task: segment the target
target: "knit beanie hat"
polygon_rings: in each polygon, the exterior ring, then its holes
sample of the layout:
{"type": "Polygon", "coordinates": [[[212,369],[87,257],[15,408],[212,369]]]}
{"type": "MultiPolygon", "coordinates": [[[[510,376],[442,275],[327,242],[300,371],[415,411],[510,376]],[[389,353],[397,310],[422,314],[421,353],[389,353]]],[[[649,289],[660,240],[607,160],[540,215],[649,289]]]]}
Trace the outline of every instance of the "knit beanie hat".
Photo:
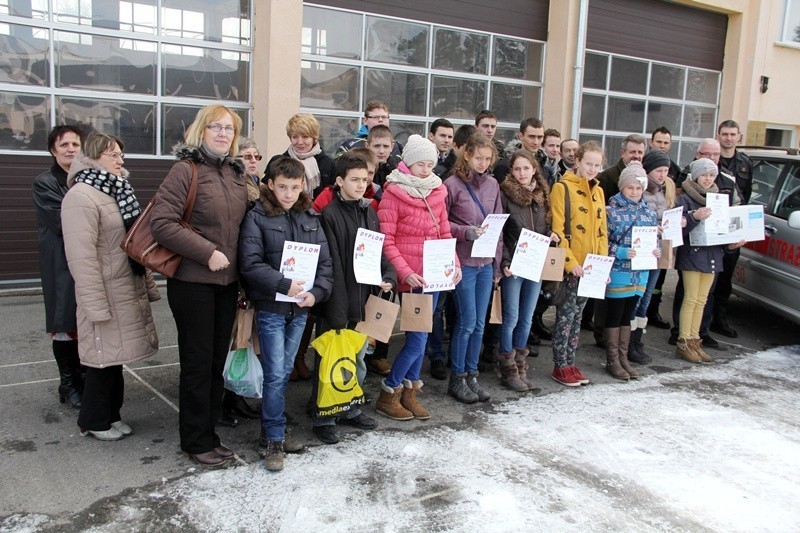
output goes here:
{"type": "Polygon", "coordinates": [[[402,156],[403,162],[409,167],[415,163],[422,161],[431,161],[435,164],[438,157],[438,152],[435,145],[431,141],[416,134],[409,137],[407,142],[403,149],[402,156]]]}
{"type": "Polygon", "coordinates": [[[699,176],[709,173],[712,173],[715,177],[719,174],[717,164],[707,158],[702,158],[694,160],[690,165],[689,168],[690,177],[696,181],[699,176]]]}
{"type": "Polygon", "coordinates": [[[618,187],[620,191],[626,187],[638,183],[645,189],[647,185],[647,174],[639,161],[631,161],[621,172],[618,183],[618,187]]]}
{"type": "Polygon", "coordinates": [[[667,154],[658,149],[654,149],[645,154],[642,161],[642,165],[646,173],[648,173],[657,168],[670,166],[671,162],[667,154]]]}

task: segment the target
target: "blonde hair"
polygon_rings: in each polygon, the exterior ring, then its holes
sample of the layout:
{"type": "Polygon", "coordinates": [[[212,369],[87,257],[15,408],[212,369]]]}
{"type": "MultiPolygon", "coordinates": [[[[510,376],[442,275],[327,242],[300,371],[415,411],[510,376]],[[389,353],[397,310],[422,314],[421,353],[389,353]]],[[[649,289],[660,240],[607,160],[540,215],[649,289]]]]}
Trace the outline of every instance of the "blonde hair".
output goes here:
{"type": "Polygon", "coordinates": [[[291,138],[292,134],[304,135],[313,138],[315,145],[319,139],[320,131],[320,124],[316,118],[310,114],[299,113],[292,116],[287,123],[286,128],[287,136],[291,138]]]}
{"type": "Polygon", "coordinates": [[[115,143],[118,145],[120,150],[124,150],[124,144],[118,137],[111,135],[95,131],[88,135],[81,148],[85,156],[94,160],[98,160],[102,154],[104,152],[109,149],[113,149],[115,143]]]}
{"type": "Polygon", "coordinates": [[[184,134],[185,142],[188,146],[195,148],[200,148],[203,143],[203,137],[207,126],[223,117],[226,113],[231,117],[235,131],[230,150],[230,155],[237,149],[242,126],[242,121],[240,117],[226,106],[220,105],[209,105],[199,110],[193,122],[189,126],[184,134]]]}

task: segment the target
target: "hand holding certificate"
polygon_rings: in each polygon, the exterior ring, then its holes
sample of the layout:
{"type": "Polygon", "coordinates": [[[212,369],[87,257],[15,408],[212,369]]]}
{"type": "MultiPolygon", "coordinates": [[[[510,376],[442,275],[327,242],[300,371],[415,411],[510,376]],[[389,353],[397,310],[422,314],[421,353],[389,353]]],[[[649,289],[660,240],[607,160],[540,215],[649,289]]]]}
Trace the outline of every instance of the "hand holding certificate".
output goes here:
{"type": "Polygon", "coordinates": [[[524,228],[522,228],[509,269],[514,276],[518,276],[536,282],[541,281],[541,276],[544,266],[550,242],[550,238],[524,228]]]}
{"type": "Polygon", "coordinates": [[[657,226],[636,226],[632,228],[631,237],[631,249],[635,250],[636,254],[631,260],[631,270],[653,270],[657,268],[657,257],[652,253],[657,247],[657,226]]]}
{"type": "MultiPolygon", "coordinates": [[[[281,261],[280,272],[289,279],[302,281],[302,292],[306,292],[313,287],[316,275],[317,266],[321,245],[289,241],[285,241],[281,261]]],[[[304,299],[286,295],[280,293],[276,293],[276,301],[299,303],[303,303],[304,299]]]]}
{"type": "Polygon", "coordinates": [[[614,257],[603,256],[592,254],[588,254],[585,259],[583,266],[583,275],[579,281],[577,296],[582,297],[586,297],[604,300],[607,282],[614,261],[614,257]]]}
{"type": "Polygon", "coordinates": [[[451,290],[455,288],[456,259],[455,245],[456,247],[456,238],[448,239],[426,240],[423,246],[423,277],[426,282],[422,292],[434,292],[451,290]]]}
{"type": "Polygon", "coordinates": [[[498,241],[501,235],[503,226],[510,215],[506,214],[488,214],[480,227],[484,231],[478,239],[473,242],[471,253],[471,257],[495,257],[498,241]]]}
{"type": "Polygon", "coordinates": [[[680,207],[664,211],[661,224],[662,230],[662,239],[671,240],[673,248],[683,244],[682,218],[683,208],[681,207],[680,207]]]}

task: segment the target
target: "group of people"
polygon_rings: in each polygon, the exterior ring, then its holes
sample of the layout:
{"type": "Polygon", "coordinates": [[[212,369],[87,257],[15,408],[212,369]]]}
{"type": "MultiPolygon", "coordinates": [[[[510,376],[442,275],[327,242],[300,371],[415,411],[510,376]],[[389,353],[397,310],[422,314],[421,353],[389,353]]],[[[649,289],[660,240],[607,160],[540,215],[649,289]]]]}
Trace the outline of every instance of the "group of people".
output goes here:
{"type": "MultiPolygon", "coordinates": [[[[353,327],[363,319],[368,296],[399,294],[399,302],[424,289],[423,251],[426,240],[456,239],[453,292],[432,292],[433,334],[406,330],[403,345],[390,363],[386,343],[366,341],[357,355],[358,381],[363,384],[367,368],[382,376],[375,411],[394,420],[429,419],[432,415],[420,400],[422,364],[428,353],[432,377],[446,379],[449,365],[448,395],[467,404],[491,398],[479,381],[480,351],[496,344],[492,360],[502,385],[519,392],[536,390],[527,375],[532,333],[553,338],[553,379],[570,388],[590,383],[575,364],[585,298],[577,295],[587,254],[612,255],[614,262],[601,313],[595,313],[607,354],[606,370],[616,379],[637,379],[638,373],[630,363],[632,331],[641,331],[646,323],[637,320],[655,291],[661,272],[632,270],[631,226],[658,226],[663,209],[682,205],[684,233],[711,215],[704,198],[709,192],[729,191],[734,205],[744,184],[721,184],[716,162],[701,156],[689,165],[677,194],[666,149],[656,148],[624,162],[612,185],[602,177],[603,151],[599,144],[566,139],[534,118],[524,120],[509,151],[494,138],[498,119],[489,111],[480,112],[473,125],[456,128],[444,118],[432,122],[427,138],[412,134],[403,146],[392,137],[386,103],[369,102],[357,137],[343,143],[333,159],[320,148],[320,123],[310,114],[296,114],[287,123],[288,150],[270,159],[263,177],[258,173],[262,156],[253,140],[243,138],[241,118],[223,105],[203,107],[174,151],[177,159],[151,202],[151,231],[156,241],[183,257],[176,273],[167,280],[166,293],[177,329],[180,364],[180,448],[201,466],[224,466],[235,453],[222,444],[214,427],[238,414],[260,417],[266,469],[282,470],[285,453],[302,451],[304,444],[286,432],[285,395],[289,378],[314,376],[304,362],[311,334],[353,327]],[[222,376],[238,305],[253,306],[264,377],[260,411],[224,389],[222,376]],[[514,251],[523,228],[545,236],[567,256],[552,333],[541,321],[553,292],[511,270],[514,251]],[[380,285],[365,285],[355,280],[353,246],[360,227],[384,234],[380,285]],[[280,260],[287,240],[319,247],[314,282],[283,275],[280,260]],[[489,214],[509,214],[492,257],[472,257],[472,246],[484,232],[483,222],[489,214]],[[501,289],[502,325],[486,327],[494,287],[501,289]],[[449,353],[443,353],[444,321],[451,328],[449,353]]],[[[60,125],[51,132],[47,143],[55,164],[34,181],[47,321],[60,374],[59,399],[79,409],[80,433],[102,440],[118,440],[134,432],[121,418],[124,390],[122,365],[155,354],[159,346],[149,303],[160,297],[150,272],[127,256],[119,245],[142,212],[124,168],[123,139],[60,125]]],[[[682,283],[677,355],[691,362],[710,360],[699,343],[705,300],[725,261],[743,242],[725,246],[681,246],[676,255],[682,283]]],[[[338,443],[337,423],[372,430],[378,422],[356,407],[336,417],[312,416],[313,433],[324,443],[338,443]]]]}

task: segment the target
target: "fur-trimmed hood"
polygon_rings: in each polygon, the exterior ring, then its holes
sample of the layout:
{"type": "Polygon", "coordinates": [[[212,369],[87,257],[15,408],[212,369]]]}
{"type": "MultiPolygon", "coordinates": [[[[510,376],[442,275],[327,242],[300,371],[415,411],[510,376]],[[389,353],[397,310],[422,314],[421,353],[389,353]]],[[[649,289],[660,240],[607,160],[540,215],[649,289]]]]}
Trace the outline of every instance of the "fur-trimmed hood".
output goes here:
{"type": "Polygon", "coordinates": [[[549,187],[545,179],[539,173],[534,177],[536,184],[536,188],[532,191],[527,189],[516,180],[512,174],[509,174],[504,181],[500,184],[500,188],[509,200],[519,205],[524,206],[530,205],[534,202],[540,206],[544,206],[549,214],[550,208],[549,187]]]}
{"type": "MultiPolygon", "coordinates": [[[[75,183],[75,179],[78,174],[83,171],[89,169],[98,171],[108,173],[105,169],[103,169],[99,162],[86,156],[83,152],[79,152],[75,157],[72,162],[68,173],[67,186],[71,188],[75,183]]],[[[129,173],[123,166],[120,178],[128,179],[129,173]]]]}
{"type": "Polygon", "coordinates": [[[239,174],[245,174],[245,165],[240,159],[228,156],[223,157],[218,164],[206,157],[201,148],[197,147],[193,147],[179,142],[173,149],[173,153],[178,160],[185,161],[191,161],[197,163],[206,164],[212,166],[229,164],[239,174]]]}
{"type": "MultiPolygon", "coordinates": [[[[267,216],[271,217],[283,215],[285,211],[278,201],[273,192],[265,182],[260,185],[260,199],[267,216]]],[[[298,199],[292,207],[290,211],[301,212],[310,210],[314,207],[311,198],[305,191],[302,191],[298,199]]]]}

